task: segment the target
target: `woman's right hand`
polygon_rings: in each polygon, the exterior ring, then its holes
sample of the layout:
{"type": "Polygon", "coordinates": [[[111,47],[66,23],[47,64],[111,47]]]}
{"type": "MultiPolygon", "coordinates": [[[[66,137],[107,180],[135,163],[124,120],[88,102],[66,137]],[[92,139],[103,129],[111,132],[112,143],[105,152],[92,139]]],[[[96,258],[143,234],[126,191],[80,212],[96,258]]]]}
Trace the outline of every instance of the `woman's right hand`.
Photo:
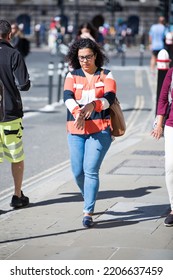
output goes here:
{"type": "Polygon", "coordinates": [[[95,101],[93,101],[89,103],[82,107],[80,111],[83,117],[84,115],[85,119],[89,119],[91,115],[94,110],[95,106],[95,101]]]}
{"type": "Polygon", "coordinates": [[[95,102],[93,101],[89,103],[84,106],[80,109],[78,114],[77,114],[74,124],[77,129],[81,129],[82,130],[84,128],[85,124],[85,119],[88,119],[91,115],[95,107],[95,102]]]}

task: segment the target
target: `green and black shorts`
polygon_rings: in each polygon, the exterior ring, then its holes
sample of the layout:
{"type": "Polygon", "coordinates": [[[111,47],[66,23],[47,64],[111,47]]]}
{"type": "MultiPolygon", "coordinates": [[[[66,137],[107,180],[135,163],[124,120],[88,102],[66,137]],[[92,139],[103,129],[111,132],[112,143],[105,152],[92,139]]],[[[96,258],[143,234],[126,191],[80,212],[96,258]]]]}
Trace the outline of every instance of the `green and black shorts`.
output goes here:
{"type": "Polygon", "coordinates": [[[12,121],[6,122],[0,122],[0,162],[4,162],[3,161],[4,158],[8,160],[9,162],[16,163],[21,161],[24,160],[24,154],[22,137],[23,133],[22,119],[18,117],[18,119],[12,121]]]}

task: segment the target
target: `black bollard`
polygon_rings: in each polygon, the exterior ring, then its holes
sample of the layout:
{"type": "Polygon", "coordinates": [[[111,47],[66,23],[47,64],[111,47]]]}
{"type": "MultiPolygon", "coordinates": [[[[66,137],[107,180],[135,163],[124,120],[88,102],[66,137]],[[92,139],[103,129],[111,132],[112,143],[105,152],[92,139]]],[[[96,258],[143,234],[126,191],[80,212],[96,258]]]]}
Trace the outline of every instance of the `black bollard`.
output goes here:
{"type": "Polygon", "coordinates": [[[164,49],[163,49],[158,53],[157,62],[158,75],[157,80],[157,89],[156,100],[156,104],[155,115],[157,114],[157,110],[158,102],[160,94],[160,93],[164,79],[169,68],[169,65],[170,61],[168,52],[164,49]]]}
{"type": "Polygon", "coordinates": [[[49,79],[48,86],[48,104],[52,104],[53,87],[53,82],[54,68],[54,64],[55,63],[51,62],[48,64],[48,75],[49,79]]]}
{"type": "Polygon", "coordinates": [[[57,73],[58,79],[57,94],[57,102],[60,102],[61,93],[62,79],[62,75],[64,63],[63,62],[59,62],[58,65],[57,73]]]}
{"type": "Polygon", "coordinates": [[[69,70],[69,64],[66,62],[65,61],[62,73],[63,83],[64,81],[66,76],[69,70]]]}

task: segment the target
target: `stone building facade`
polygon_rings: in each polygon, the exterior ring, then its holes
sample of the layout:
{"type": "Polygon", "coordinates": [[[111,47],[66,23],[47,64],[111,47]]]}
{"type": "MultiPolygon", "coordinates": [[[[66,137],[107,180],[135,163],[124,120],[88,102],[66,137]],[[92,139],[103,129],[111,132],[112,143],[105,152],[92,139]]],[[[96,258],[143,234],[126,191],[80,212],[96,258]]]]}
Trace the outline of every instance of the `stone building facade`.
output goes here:
{"type": "Polygon", "coordinates": [[[117,20],[120,19],[127,21],[134,18],[138,24],[138,33],[141,34],[144,32],[148,32],[150,25],[156,21],[158,17],[160,12],[158,8],[159,0],[112,0],[33,0],[29,1],[25,0],[0,0],[0,18],[4,18],[9,20],[11,22],[16,21],[24,24],[24,28],[25,34],[32,37],[34,33],[34,26],[38,23],[45,21],[48,25],[52,17],[61,16],[65,25],[72,25],[77,27],[81,22],[86,21],[91,21],[95,16],[100,15],[104,18],[104,22],[108,23],[110,25],[114,25],[117,20]],[[114,9],[109,5],[115,4],[117,1],[123,9],[120,11],[116,9],[116,5],[114,9]]]}

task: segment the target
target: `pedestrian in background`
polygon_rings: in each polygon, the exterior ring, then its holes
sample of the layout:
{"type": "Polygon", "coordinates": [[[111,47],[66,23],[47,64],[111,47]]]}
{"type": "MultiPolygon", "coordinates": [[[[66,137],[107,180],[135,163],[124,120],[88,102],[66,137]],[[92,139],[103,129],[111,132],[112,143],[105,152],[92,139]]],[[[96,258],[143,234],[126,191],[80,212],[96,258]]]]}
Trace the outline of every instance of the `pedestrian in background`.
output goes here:
{"type": "Polygon", "coordinates": [[[149,40],[150,48],[152,52],[150,62],[150,69],[152,74],[155,74],[156,66],[156,64],[157,56],[160,50],[164,48],[165,34],[166,29],[165,26],[165,18],[162,16],[160,16],[158,20],[158,23],[152,25],[149,31],[149,40]]]}
{"type": "Polygon", "coordinates": [[[11,42],[12,46],[18,50],[24,58],[29,54],[30,50],[30,43],[28,39],[26,38],[25,38],[24,34],[17,24],[15,23],[14,22],[11,26],[11,42]]]}
{"type": "Polygon", "coordinates": [[[64,101],[67,108],[67,122],[68,142],[72,169],[75,180],[80,190],[84,200],[84,206],[83,211],[84,215],[83,220],[83,226],[89,228],[93,226],[92,216],[94,211],[97,195],[99,188],[99,170],[103,160],[112,142],[111,135],[109,106],[114,102],[116,91],[116,83],[110,71],[106,69],[102,72],[102,66],[107,59],[103,53],[99,45],[94,41],[88,38],[83,38],[74,42],[70,47],[67,57],[70,66],[73,70],[67,74],[64,86],[64,101]],[[103,73],[103,78],[101,73],[103,73]]]}
{"type": "Polygon", "coordinates": [[[81,24],[77,33],[77,39],[84,38],[89,38],[95,41],[97,40],[97,34],[98,36],[96,28],[92,25],[93,24],[89,22],[85,22],[81,24]]]}
{"type": "Polygon", "coordinates": [[[46,35],[47,31],[46,22],[44,21],[42,21],[40,25],[40,42],[41,46],[47,45],[47,36],[46,35]]]}
{"type": "Polygon", "coordinates": [[[36,47],[38,47],[39,49],[40,45],[40,29],[41,25],[38,23],[36,23],[34,27],[35,37],[35,39],[36,47]]]}
{"type": "MultiPolygon", "coordinates": [[[[169,197],[171,211],[163,223],[167,226],[173,226],[173,106],[171,103],[171,107],[168,119],[166,120],[166,124],[164,129],[165,149],[165,179],[169,197]]],[[[163,124],[164,116],[166,115],[167,107],[169,102],[173,97],[173,68],[170,68],[167,73],[163,82],[158,102],[157,111],[157,123],[152,132],[152,136],[158,140],[163,134],[163,124]]]]}
{"type": "Polygon", "coordinates": [[[48,31],[48,45],[50,52],[51,55],[55,55],[57,52],[57,38],[58,34],[56,26],[56,24],[55,20],[52,20],[50,24],[50,27],[48,31]]]}
{"type": "Polygon", "coordinates": [[[24,168],[24,155],[22,139],[22,132],[23,128],[22,123],[23,112],[21,96],[19,91],[28,91],[30,87],[30,83],[29,76],[25,62],[22,56],[19,51],[14,48],[10,43],[11,35],[11,27],[10,23],[5,20],[0,20],[0,88],[1,100],[3,100],[0,107],[1,111],[0,128],[0,163],[3,162],[3,158],[7,159],[11,164],[11,168],[12,174],[14,181],[14,194],[11,201],[11,207],[18,208],[26,206],[29,204],[29,198],[24,195],[21,189],[22,188],[22,184],[24,168]]]}
{"type": "Polygon", "coordinates": [[[55,17],[55,18],[51,20],[50,26],[48,32],[48,44],[50,51],[51,54],[53,55],[57,54],[58,50],[59,50],[59,46],[63,43],[65,32],[65,27],[61,25],[61,18],[59,17],[55,17]]]}

